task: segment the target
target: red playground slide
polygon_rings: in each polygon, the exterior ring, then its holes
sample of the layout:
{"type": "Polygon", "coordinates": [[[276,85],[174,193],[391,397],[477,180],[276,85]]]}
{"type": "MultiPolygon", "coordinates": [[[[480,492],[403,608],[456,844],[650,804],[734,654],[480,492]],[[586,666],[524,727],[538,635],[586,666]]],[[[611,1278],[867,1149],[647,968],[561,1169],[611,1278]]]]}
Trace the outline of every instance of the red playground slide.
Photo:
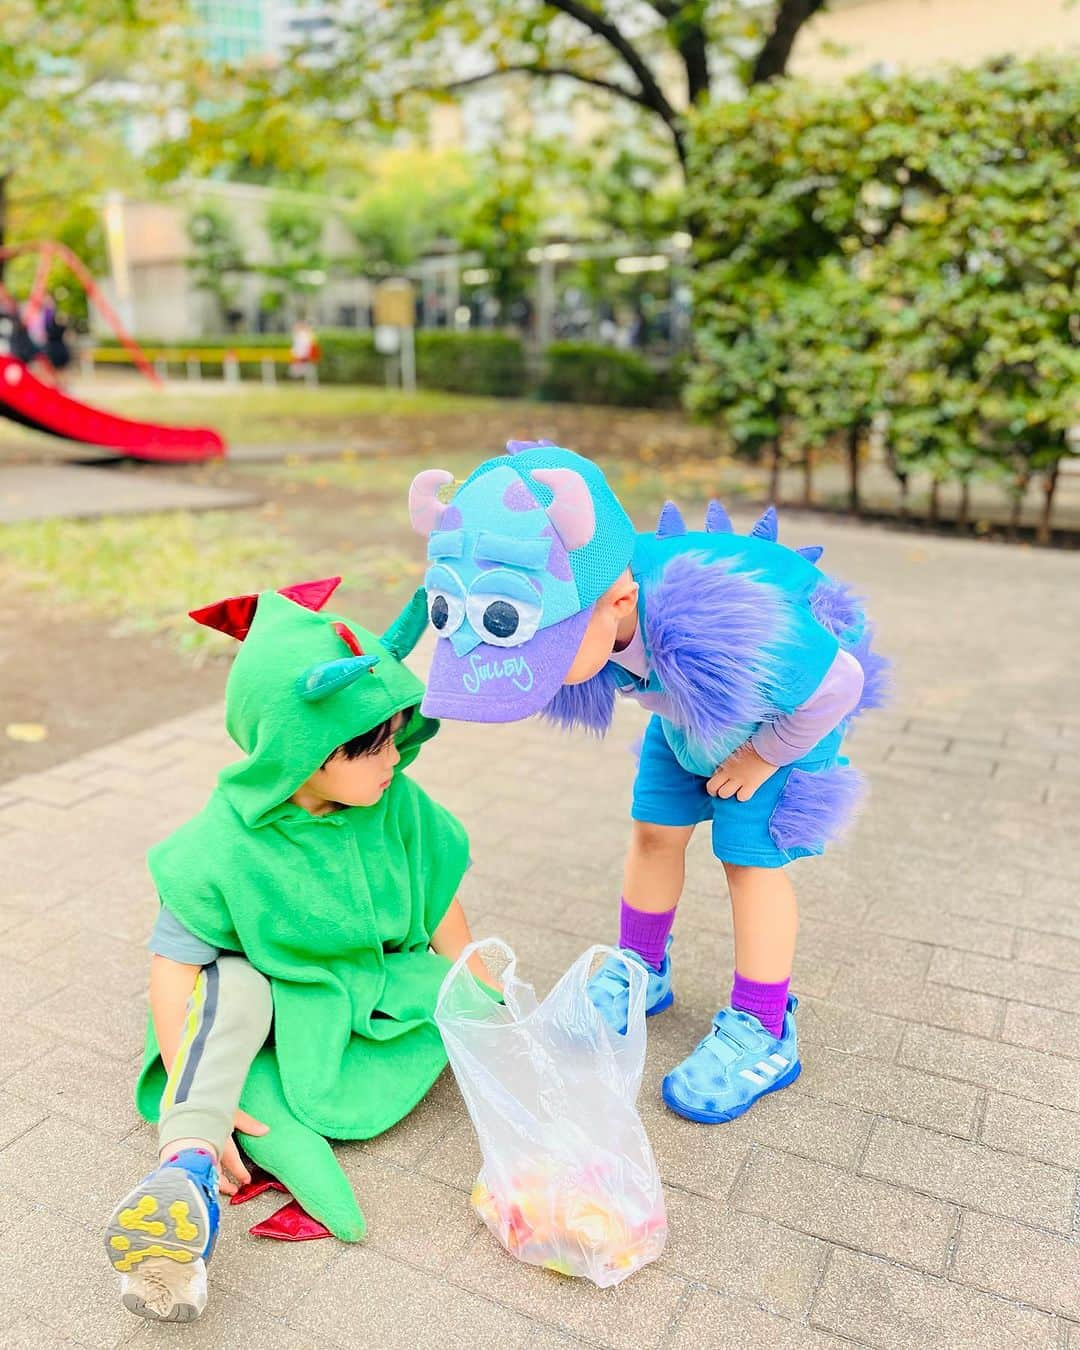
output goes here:
{"type": "Polygon", "coordinates": [[[166,462],[190,462],[217,458],[225,455],[225,445],[221,436],[213,429],[157,425],[134,421],[85,404],[41,382],[21,363],[8,356],[0,355],[0,414],[33,429],[81,443],[112,449],[127,457],[166,462]]]}

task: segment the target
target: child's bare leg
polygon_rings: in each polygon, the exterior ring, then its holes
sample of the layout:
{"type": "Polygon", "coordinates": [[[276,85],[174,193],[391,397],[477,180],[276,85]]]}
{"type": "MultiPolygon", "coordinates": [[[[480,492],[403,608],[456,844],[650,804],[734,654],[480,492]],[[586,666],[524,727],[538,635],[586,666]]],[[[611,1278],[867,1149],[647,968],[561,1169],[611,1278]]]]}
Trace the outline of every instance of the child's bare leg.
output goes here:
{"type": "Polygon", "coordinates": [[[620,947],[636,951],[653,969],[659,969],[664,959],[666,947],[685,880],[685,852],[693,833],[694,826],[665,826],[634,820],[624,872],[624,886],[620,914],[620,947]]]}
{"type": "Polygon", "coordinates": [[[795,893],[783,868],[750,867],[724,863],[732,904],[735,953],[735,978],[731,998],[732,1007],[751,1013],[775,1036],[781,1035],[795,950],[798,925],[798,911],[795,893]]]}
{"type": "Polygon", "coordinates": [[[665,826],[633,820],[630,842],[624,870],[624,897],[635,908],[647,913],[658,913],[674,909],[680,899],[685,879],[685,854],[695,827],[665,826]]]}

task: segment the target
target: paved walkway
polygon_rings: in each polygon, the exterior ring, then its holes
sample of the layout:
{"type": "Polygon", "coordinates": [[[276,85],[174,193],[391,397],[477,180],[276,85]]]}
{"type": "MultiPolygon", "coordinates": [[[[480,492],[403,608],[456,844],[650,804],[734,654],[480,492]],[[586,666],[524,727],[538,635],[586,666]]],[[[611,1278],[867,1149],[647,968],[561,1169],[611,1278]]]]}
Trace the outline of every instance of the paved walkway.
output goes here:
{"type": "MultiPolygon", "coordinates": [[[[369,1215],[370,1239],[361,1247],[252,1240],[245,1229],[274,1206],[271,1198],[228,1212],[206,1319],[188,1330],[146,1327],[119,1309],[98,1243],[101,1218],[152,1157],[152,1133],[137,1121],[129,1095],[145,1019],[143,942],[155,908],[141,859],[145,848],[196,808],[227,751],[214,707],[0,788],[0,1341],[4,1347],[165,1343],[195,1347],[455,1347],[538,1350],[585,1344],[627,1350],[714,1348],[1080,1350],[1080,1234],[1075,1226],[1080,1144],[1080,858],[1074,847],[1080,792],[1076,691],[1077,565],[1074,557],[883,533],[802,519],[795,542],[825,542],[825,563],[873,593],[885,644],[900,658],[900,693],[894,710],[853,739],[852,751],[874,780],[873,802],[848,846],[794,869],[805,915],[796,975],[805,1070],[800,1082],[727,1127],[694,1127],[661,1108],[659,1078],[703,1033],[729,979],[729,926],[704,837],[694,847],[676,948],[677,1006],[652,1024],[642,1109],[668,1188],[670,1239],[664,1260],[608,1293],[514,1264],[472,1217],[466,1200],[478,1158],[455,1084],[446,1076],[416,1113],[386,1137],[340,1150],[369,1215]]],[[[419,760],[420,777],[469,823],[477,861],[464,894],[477,932],[503,935],[541,986],[592,941],[611,935],[638,714],[628,708],[603,747],[528,724],[499,729],[451,727],[419,760]]]]}
{"type": "Polygon", "coordinates": [[[137,469],[119,466],[107,467],[54,463],[29,463],[0,467],[0,525],[61,517],[90,518],[98,516],[180,510],[190,511],[247,507],[260,500],[251,493],[180,481],[161,465],[140,465],[137,469]]]}

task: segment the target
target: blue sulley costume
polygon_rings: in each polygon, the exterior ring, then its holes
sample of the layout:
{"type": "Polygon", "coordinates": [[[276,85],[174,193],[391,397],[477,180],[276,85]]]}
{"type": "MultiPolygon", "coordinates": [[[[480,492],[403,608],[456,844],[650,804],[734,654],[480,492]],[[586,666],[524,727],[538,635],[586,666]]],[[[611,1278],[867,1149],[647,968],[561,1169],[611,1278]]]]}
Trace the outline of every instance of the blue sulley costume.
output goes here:
{"type": "MultiPolygon", "coordinates": [[[[687,825],[711,819],[714,853],[728,863],[771,868],[820,852],[847,824],[861,796],[862,779],[840,752],[851,719],[884,700],[887,662],[872,650],[872,631],[861,604],[848,587],[818,570],[819,547],[791,550],[778,543],[776,512],[768,509],[746,537],[737,535],[719,502],[709,505],[704,531],[689,531],[674,504],[665,505],[655,533],[637,533],[598,468],[585,458],[546,443],[510,443],[507,454],[482,464],[446,504],[438,494],[453,481],[444,470],[419,474],[409,495],[413,524],[428,537],[427,607],[438,641],[423,709],[430,716],[502,723],[538,713],[565,726],[606,733],[618,695],[633,697],[654,712],[643,741],[634,793],[633,818],[661,825],[687,825]],[[748,802],[708,796],[704,784],[723,761],[748,740],[773,764],[782,758],[760,751],[759,741],[781,746],[784,721],[815,697],[840,655],[856,673],[855,696],[815,744],[790,754],[748,802]],[[616,652],[599,673],[580,685],[563,684],[598,600],[628,567],[638,585],[638,665],[616,652]]],[[[719,1102],[698,1050],[664,1082],[668,1105],[696,1120],[728,1119],[799,1074],[791,1000],[780,1039],[768,1045],[745,1034],[735,1084],[719,1102]]],[[[616,1030],[626,1002],[618,975],[602,970],[595,981],[595,999],[616,1030]]],[[[672,1001],[669,959],[650,973],[649,1012],[658,1012],[672,1001]]],[[[714,1058],[719,1042],[715,1036],[702,1043],[714,1058]]]]}

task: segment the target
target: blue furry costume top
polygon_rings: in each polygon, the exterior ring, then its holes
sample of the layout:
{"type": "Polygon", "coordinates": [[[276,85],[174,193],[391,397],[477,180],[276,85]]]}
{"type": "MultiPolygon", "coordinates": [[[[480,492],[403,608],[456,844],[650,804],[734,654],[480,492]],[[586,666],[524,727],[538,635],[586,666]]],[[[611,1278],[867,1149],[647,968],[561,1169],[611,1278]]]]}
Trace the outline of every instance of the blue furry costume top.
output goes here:
{"type": "Polygon", "coordinates": [[[630,567],[639,588],[639,623],[650,672],[639,680],[613,661],[584,685],[563,685],[542,715],[567,727],[580,726],[602,735],[611,722],[616,694],[639,699],[648,707],[662,697],[668,715],[655,717],[646,738],[635,792],[634,817],[662,824],[687,824],[713,816],[715,852],[727,861],[771,866],[818,853],[843,829],[862,796],[862,779],[839,753],[844,735],[853,718],[885,701],[888,662],[872,649],[872,631],[861,602],[847,586],[824,575],[816,565],[821,548],[789,549],[777,543],[777,513],[770,507],[746,536],[735,535],[725,509],[713,501],[708,510],[705,532],[689,531],[674,504],[666,504],[655,534],[637,534],[630,567]],[[841,648],[855,658],[863,672],[863,691],[855,708],[810,750],[778,771],[751,804],[703,800],[703,781],[763,724],[790,714],[814,695],[841,648]],[[678,765],[696,781],[691,789],[668,763],[657,733],[678,765]]]}

